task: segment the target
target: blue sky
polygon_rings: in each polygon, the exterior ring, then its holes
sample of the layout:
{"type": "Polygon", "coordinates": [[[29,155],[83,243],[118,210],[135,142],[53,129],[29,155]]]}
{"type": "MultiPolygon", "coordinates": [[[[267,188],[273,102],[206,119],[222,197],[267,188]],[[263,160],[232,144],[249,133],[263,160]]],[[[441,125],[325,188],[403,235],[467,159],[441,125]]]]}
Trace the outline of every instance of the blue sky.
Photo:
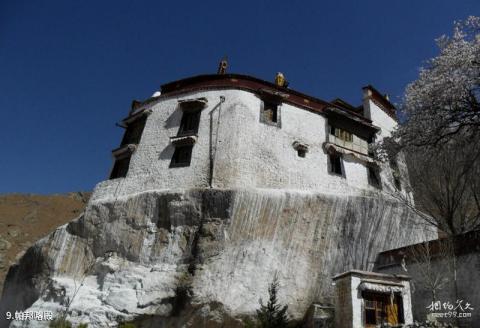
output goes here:
{"type": "Polygon", "coordinates": [[[372,84],[383,92],[391,94],[393,101],[398,101],[407,83],[417,77],[419,65],[437,53],[434,38],[451,31],[453,21],[480,14],[480,0],[328,1],[119,1],[42,1],[2,0],[0,4],[0,110],[2,115],[0,167],[0,192],[56,193],[81,190],[92,190],[96,183],[107,178],[111,165],[110,151],[118,146],[123,130],[115,126],[115,122],[126,116],[132,99],[146,99],[163,83],[194,75],[215,72],[219,60],[226,54],[229,59],[229,72],[247,74],[272,81],[277,71],[282,71],[290,82],[291,88],[328,100],[339,96],[355,104],[361,103],[361,86],[372,84]]]}

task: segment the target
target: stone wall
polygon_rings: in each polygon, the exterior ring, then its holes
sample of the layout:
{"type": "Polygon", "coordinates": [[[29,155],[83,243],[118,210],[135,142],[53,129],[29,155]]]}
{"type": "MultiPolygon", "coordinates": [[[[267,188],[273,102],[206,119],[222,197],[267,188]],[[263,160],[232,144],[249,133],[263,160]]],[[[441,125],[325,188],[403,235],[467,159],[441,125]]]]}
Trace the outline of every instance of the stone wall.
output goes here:
{"type": "Polygon", "coordinates": [[[335,300],[335,327],[347,327],[351,326],[353,314],[352,291],[352,282],[348,279],[344,279],[337,282],[335,288],[336,295],[335,300]]]}

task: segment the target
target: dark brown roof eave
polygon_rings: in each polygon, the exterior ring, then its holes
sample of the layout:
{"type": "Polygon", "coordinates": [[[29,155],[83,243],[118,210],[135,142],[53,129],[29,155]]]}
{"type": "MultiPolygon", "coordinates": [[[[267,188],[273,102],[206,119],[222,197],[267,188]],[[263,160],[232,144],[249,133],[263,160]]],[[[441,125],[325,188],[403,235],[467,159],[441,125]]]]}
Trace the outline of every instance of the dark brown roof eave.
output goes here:
{"type": "MultiPolygon", "coordinates": [[[[247,75],[237,74],[209,74],[205,75],[200,75],[179,80],[164,84],[161,87],[162,94],[168,93],[175,90],[182,89],[188,85],[199,84],[197,83],[206,84],[210,84],[208,82],[229,80],[243,86],[245,86],[241,81],[249,81],[255,84],[259,87],[267,87],[285,93],[294,95],[308,99],[308,100],[326,105],[332,105],[329,102],[300,92],[295,90],[279,86],[271,82],[247,75]]],[[[251,83],[246,85],[252,85],[251,83]]]]}
{"type": "Polygon", "coordinates": [[[384,112],[391,117],[396,121],[398,121],[398,119],[396,113],[396,107],[382,94],[375,88],[371,85],[370,84],[362,88],[363,90],[367,89],[371,91],[372,93],[372,100],[377,103],[384,112]]]}
{"type": "Polygon", "coordinates": [[[326,101],[303,93],[295,90],[279,86],[271,82],[247,75],[237,74],[226,74],[222,75],[216,74],[210,74],[208,75],[200,75],[179,80],[168,83],[161,86],[161,90],[162,94],[167,94],[173,91],[178,91],[193,85],[218,86],[232,86],[230,87],[240,86],[246,88],[257,89],[266,87],[287,94],[296,98],[301,98],[305,104],[312,102],[320,105],[337,107],[358,117],[363,121],[371,123],[371,121],[353,110],[346,109],[326,101]],[[223,81],[225,83],[215,83],[215,82],[223,81]]]}
{"type": "Polygon", "coordinates": [[[360,119],[357,115],[352,115],[355,113],[348,112],[342,109],[339,109],[335,107],[327,107],[325,110],[327,113],[330,112],[346,117],[360,124],[368,126],[368,127],[376,132],[380,130],[380,128],[370,123],[365,122],[365,121],[360,119]]]}
{"type": "Polygon", "coordinates": [[[244,90],[259,94],[266,90],[270,90],[287,95],[281,101],[321,114],[326,114],[326,108],[331,107],[336,108],[345,114],[345,116],[369,127],[373,127],[372,121],[358,113],[336,105],[318,98],[307,95],[289,88],[281,87],[273,83],[250,76],[238,74],[211,74],[207,75],[200,75],[179,80],[161,85],[161,96],[149,98],[142,103],[142,106],[157,100],[166,98],[177,95],[199,90],[218,89],[237,89],[244,90]]]}

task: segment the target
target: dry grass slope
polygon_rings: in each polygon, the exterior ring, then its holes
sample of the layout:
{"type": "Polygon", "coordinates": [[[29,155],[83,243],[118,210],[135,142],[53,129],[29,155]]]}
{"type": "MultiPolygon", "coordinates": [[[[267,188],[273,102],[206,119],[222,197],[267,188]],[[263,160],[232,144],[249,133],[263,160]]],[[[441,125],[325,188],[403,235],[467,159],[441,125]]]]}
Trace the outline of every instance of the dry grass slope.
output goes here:
{"type": "Polygon", "coordinates": [[[64,224],[79,215],[83,211],[91,193],[81,192],[50,195],[10,194],[0,195],[0,296],[3,286],[4,279],[7,273],[8,269],[23,252],[36,241],[46,235],[57,227],[64,224]]]}

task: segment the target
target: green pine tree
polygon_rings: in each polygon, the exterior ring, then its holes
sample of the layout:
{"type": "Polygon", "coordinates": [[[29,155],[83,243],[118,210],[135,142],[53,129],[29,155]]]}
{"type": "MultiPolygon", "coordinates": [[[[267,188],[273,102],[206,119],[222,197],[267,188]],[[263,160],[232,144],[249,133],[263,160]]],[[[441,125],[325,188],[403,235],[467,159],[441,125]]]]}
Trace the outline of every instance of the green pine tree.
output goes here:
{"type": "Polygon", "coordinates": [[[269,293],[269,301],[265,306],[261,299],[260,302],[261,308],[257,312],[257,319],[259,327],[264,328],[286,328],[289,323],[287,312],[288,307],[287,305],[281,306],[278,302],[277,295],[279,287],[278,276],[275,274],[274,278],[268,289],[269,293]]]}

